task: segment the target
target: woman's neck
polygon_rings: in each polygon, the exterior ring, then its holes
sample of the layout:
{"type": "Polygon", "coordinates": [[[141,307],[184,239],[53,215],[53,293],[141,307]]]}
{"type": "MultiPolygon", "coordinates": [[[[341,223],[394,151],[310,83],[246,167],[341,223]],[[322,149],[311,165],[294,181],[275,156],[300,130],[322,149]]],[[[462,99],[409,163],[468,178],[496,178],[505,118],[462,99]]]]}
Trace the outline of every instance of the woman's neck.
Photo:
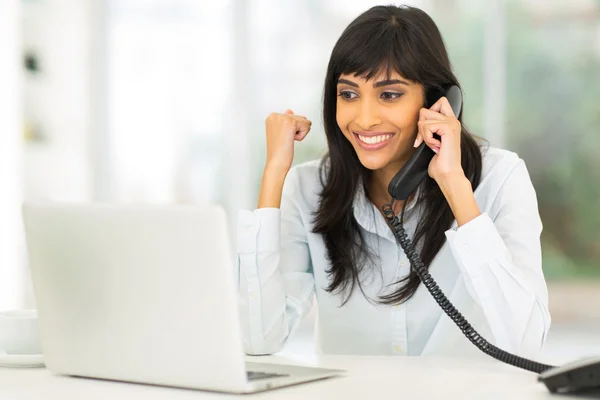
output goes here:
{"type": "Polygon", "coordinates": [[[385,168],[378,170],[372,172],[371,177],[369,184],[369,194],[373,201],[376,199],[380,201],[384,201],[390,203],[391,197],[388,191],[388,186],[392,179],[399,170],[393,170],[389,168],[385,168]]]}
{"type": "MultiPolygon", "coordinates": [[[[392,179],[405,163],[401,163],[395,163],[378,170],[372,171],[367,188],[368,197],[377,207],[379,210],[385,204],[389,204],[391,201],[391,196],[388,191],[389,184],[392,179]]],[[[394,204],[394,210],[397,214],[402,207],[403,201],[396,201],[394,204]]]]}

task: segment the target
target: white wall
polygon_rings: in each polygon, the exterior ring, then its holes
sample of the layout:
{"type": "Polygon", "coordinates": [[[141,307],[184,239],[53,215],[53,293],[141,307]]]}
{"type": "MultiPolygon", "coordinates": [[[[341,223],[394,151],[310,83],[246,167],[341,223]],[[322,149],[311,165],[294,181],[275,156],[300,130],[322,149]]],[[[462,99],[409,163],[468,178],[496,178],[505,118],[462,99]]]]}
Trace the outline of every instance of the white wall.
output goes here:
{"type": "MultiPolygon", "coordinates": [[[[85,201],[92,197],[94,186],[92,171],[94,159],[91,149],[96,131],[92,130],[95,100],[93,77],[99,62],[93,53],[92,40],[96,27],[94,23],[94,12],[102,0],[88,0],[76,1],[66,0],[14,1],[21,5],[20,31],[23,52],[35,54],[39,64],[39,73],[33,73],[23,70],[22,105],[22,118],[29,134],[24,144],[22,159],[22,199],[45,199],[65,201],[85,201]]],[[[16,280],[8,275],[19,307],[36,308],[26,257],[17,268],[21,277],[16,280]]],[[[0,279],[6,279],[6,275],[0,275],[0,279]]]]}
{"type": "Polygon", "coordinates": [[[21,307],[20,300],[22,276],[22,262],[23,240],[20,215],[21,149],[22,142],[20,73],[19,24],[20,17],[19,0],[2,0],[0,4],[0,61],[0,122],[0,310],[16,308],[21,307]]]}
{"type": "Polygon", "coordinates": [[[22,17],[23,47],[25,51],[32,51],[39,57],[40,73],[34,74],[26,73],[24,79],[24,114],[26,122],[39,132],[44,140],[28,142],[24,154],[24,198],[39,197],[58,200],[84,200],[89,198],[91,192],[89,138],[91,109],[90,104],[90,74],[92,58],[89,53],[91,14],[90,10],[93,0],[78,1],[62,0],[22,1],[22,17]]]}

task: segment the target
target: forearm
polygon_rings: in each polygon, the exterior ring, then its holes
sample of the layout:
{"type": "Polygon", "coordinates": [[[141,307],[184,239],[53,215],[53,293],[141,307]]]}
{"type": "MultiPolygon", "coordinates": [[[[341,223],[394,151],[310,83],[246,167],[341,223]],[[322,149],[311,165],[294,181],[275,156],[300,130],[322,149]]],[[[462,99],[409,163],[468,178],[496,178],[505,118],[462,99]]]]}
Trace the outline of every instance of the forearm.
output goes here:
{"type": "Polygon", "coordinates": [[[262,177],[257,208],[280,208],[284,182],[289,170],[267,165],[264,169],[262,177]]]}
{"type": "Polygon", "coordinates": [[[474,195],[470,181],[461,172],[453,175],[448,175],[438,181],[439,186],[451,208],[459,227],[469,222],[481,214],[474,195]]]}

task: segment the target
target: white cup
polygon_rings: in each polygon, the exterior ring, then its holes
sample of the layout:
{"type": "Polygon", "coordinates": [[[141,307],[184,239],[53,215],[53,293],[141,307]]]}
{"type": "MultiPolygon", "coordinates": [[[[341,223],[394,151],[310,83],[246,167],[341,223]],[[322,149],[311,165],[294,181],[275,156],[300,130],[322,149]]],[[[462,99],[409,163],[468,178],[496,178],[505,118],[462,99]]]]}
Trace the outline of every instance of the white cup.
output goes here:
{"type": "Polygon", "coordinates": [[[4,354],[11,355],[29,355],[42,354],[41,343],[38,325],[37,310],[12,310],[0,312],[0,355],[4,354]]]}

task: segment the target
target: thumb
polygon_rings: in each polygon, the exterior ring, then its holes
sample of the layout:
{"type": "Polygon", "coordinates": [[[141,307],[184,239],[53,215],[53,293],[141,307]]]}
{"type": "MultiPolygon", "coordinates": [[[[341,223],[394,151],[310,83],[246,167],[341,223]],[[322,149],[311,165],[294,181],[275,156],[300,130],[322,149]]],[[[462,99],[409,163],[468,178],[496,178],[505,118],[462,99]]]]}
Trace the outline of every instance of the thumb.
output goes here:
{"type": "Polygon", "coordinates": [[[294,114],[292,110],[291,109],[287,109],[285,112],[285,114],[294,114]]]}

